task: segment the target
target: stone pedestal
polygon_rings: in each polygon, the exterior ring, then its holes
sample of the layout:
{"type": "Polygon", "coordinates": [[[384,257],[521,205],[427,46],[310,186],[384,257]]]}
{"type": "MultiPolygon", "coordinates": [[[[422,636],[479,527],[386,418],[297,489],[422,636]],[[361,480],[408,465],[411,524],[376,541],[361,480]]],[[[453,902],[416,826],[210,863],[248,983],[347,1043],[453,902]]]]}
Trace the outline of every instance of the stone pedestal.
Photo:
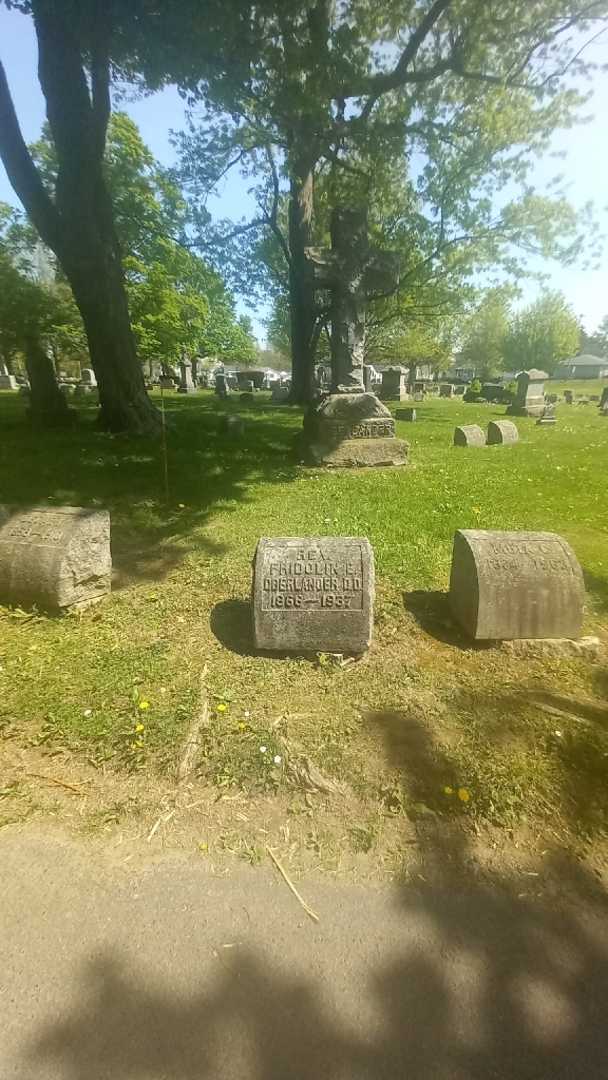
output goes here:
{"type": "Polygon", "coordinates": [[[305,419],[304,432],[305,459],[311,464],[333,467],[400,466],[407,464],[409,444],[395,437],[395,423],[389,411],[374,394],[349,388],[348,391],[329,395],[310,411],[305,419]]]}
{"type": "Polygon", "coordinates": [[[188,360],[180,360],[180,384],[178,387],[178,393],[183,394],[189,394],[196,393],[196,389],[192,377],[192,363],[188,360]]]}

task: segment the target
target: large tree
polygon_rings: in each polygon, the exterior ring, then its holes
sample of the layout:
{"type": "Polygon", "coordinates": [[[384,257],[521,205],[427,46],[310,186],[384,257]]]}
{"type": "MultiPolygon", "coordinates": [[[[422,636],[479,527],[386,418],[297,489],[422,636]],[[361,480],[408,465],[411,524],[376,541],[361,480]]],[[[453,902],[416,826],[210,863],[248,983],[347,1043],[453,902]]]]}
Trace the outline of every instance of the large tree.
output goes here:
{"type": "Polygon", "coordinates": [[[464,321],[462,347],[460,356],[462,361],[484,380],[499,372],[505,365],[505,342],[509,327],[509,290],[498,288],[488,290],[468,314],[464,321]]]}
{"type": "Polygon", "coordinates": [[[513,317],[503,344],[506,363],[513,370],[539,368],[552,374],[560,361],[577,354],[580,346],[581,330],[579,321],[561,292],[548,292],[513,317]]]}
{"type": "Polygon", "coordinates": [[[147,76],[154,83],[161,71],[181,84],[193,104],[203,103],[202,116],[196,116],[184,155],[200,178],[201,191],[217,182],[233,166],[254,177],[261,212],[239,229],[262,228],[276,237],[287,263],[295,395],[305,399],[311,385],[312,353],[319,318],[305,248],[320,239],[316,225],[315,187],[328,168],[358,169],[361,156],[369,161],[418,153],[424,159],[416,180],[426,232],[433,234],[434,251],[456,248],[460,236],[473,234],[490,249],[503,243],[505,258],[513,230],[523,236],[527,221],[538,224],[537,246],[546,251],[553,215],[549,202],[532,195],[525,183],[531,154],[544,150],[555,127],[570,124],[583,97],[572,90],[569,75],[583,72],[584,40],[596,34],[608,9],[605,0],[584,3],[573,0],[539,0],[532,6],[524,0],[351,0],[347,5],[320,0],[296,6],[278,0],[205,6],[187,0],[160,14],[155,27],[162,53],[148,42],[147,76]],[[504,190],[511,181],[522,194],[505,206],[504,190]],[[280,227],[280,192],[289,197],[284,230],[280,227]]]}
{"type": "Polygon", "coordinates": [[[103,164],[107,129],[111,111],[110,88],[111,58],[114,42],[116,5],[102,0],[30,0],[12,5],[33,16],[38,43],[40,84],[45,98],[48,121],[57,159],[57,181],[53,192],[46,186],[23,139],[2,63],[0,63],[0,154],[10,181],[44,242],[53,250],[68,280],[85,325],[92,365],[99,385],[102,424],[111,430],[152,433],[159,428],[159,418],[146,393],[131,326],[119,243],[103,164]]]}

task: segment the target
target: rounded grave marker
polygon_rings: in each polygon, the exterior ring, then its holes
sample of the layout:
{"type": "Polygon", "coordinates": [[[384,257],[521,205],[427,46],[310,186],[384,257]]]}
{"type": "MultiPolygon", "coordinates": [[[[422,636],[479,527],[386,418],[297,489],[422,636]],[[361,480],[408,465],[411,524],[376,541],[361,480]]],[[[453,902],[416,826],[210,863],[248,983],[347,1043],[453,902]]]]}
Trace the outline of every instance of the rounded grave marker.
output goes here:
{"type": "Polygon", "coordinates": [[[488,445],[511,444],[518,442],[519,438],[519,434],[516,425],[511,421],[503,420],[497,421],[490,421],[488,426],[487,439],[488,445]]]}
{"type": "Polygon", "coordinates": [[[85,607],[111,591],[110,516],[108,512],[75,507],[37,507],[25,510],[0,506],[0,600],[23,607],[35,605],[44,610],[56,612],[85,607]]]}
{"type": "Polygon", "coordinates": [[[374,551],[366,537],[304,537],[300,538],[261,538],[255,552],[253,575],[253,614],[255,647],[264,650],[307,653],[326,652],[361,654],[369,648],[372,638],[374,591],[374,551]]]}
{"type": "Polygon", "coordinates": [[[554,533],[460,530],[455,533],[450,583],[450,603],[453,615],[469,636],[476,640],[492,640],[578,638],[582,629],[584,594],[583,575],[575,554],[564,539],[554,533]]]}
{"type": "Polygon", "coordinates": [[[486,446],[486,437],[481,428],[477,425],[465,425],[455,428],[454,437],[454,446],[486,446]]]}
{"type": "Polygon", "coordinates": [[[237,438],[244,434],[245,426],[243,419],[235,414],[230,415],[225,415],[219,418],[218,431],[222,434],[227,434],[237,438]]]}

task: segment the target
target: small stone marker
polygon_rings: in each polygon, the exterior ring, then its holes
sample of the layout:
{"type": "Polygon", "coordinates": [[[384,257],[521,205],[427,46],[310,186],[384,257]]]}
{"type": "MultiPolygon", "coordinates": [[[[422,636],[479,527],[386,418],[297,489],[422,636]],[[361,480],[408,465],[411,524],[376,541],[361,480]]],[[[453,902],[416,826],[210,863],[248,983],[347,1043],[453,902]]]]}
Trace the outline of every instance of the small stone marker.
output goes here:
{"type": "Polygon", "coordinates": [[[583,617],[584,587],[581,568],[570,546],[560,536],[551,533],[460,530],[455,533],[450,584],[450,602],[453,615],[470,637],[476,640],[575,638],[580,636],[583,617]]]}
{"type": "Polygon", "coordinates": [[[230,415],[225,415],[220,418],[218,426],[218,431],[222,434],[227,434],[236,437],[240,437],[244,434],[245,426],[243,419],[235,414],[230,415]]]}
{"type": "Polygon", "coordinates": [[[454,385],[446,383],[439,386],[439,396],[443,398],[451,398],[454,394],[454,385]]]}
{"type": "Polygon", "coordinates": [[[477,447],[486,445],[486,437],[482,429],[477,425],[464,425],[455,428],[454,437],[454,446],[472,446],[477,447]]]}
{"type": "Polygon", "coordinates": [[[535,425],[547,425],[551,426],[556,424],[555,407],[554,405],[547,405],[544,409],[541,415],[537,420],[535,425]]]}
{"type": "Polygon", "coordinates": [[[488,426],[487,439],[488,445],[509,444],[513,444],[519,441],[519,435],[517,427],[512,421],[505,420],[503,421],[491,421],[488,426]]]}
{"type": "Polygon", "coordinates": [[[97,387],[97,381],[93,369],[83,368],[81,371],[81,377],[80,381],[83,385],[93,387],[97,387]]]}
{"type": "Polygon", "coordinates": [[[327,652],[361,654],[369,648],[372,639],[374,592],[374,563],[373,550],[367,538],[337,537],[313,538],[261,538],[256,549],[253,578],[253,613],[255,645],[257,649],[304,653],[327,652]]]}
{"type": "Polygon", "coordinates": [[[76,507],[38,507],[25,510],[0,506],[0,598],[3,602],[23,607],[35,605],[44,610],[55,612],[81,608],[95,602],[111,591],[110,517],[109,512],[76,507]]]}
{"type": "Polygon", "coordinates": [[[396,410],[395,415],[398,420],[404,420],[402,421],[412,422],[416,421],[416,409],[412,407],[404,407],[396,410]]]}
{"type": "Polygon", "coordinates": [[[567,405],[573,405],[573,391],[569,390],[564,390],[564,400],[567,405]]]}
{"type": "Polygon", "coordinates": [[[276,385],[272,387],[271,400],[271,404],[283,404],[288,402],[290,393],[290,388],[287,386],[276,385]]]}

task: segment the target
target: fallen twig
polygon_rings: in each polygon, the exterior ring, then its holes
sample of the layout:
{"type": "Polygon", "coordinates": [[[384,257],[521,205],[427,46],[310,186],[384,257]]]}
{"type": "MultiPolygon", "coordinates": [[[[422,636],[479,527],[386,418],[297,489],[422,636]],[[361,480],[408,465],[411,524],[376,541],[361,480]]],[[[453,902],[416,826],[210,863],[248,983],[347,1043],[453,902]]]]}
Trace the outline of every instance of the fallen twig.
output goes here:
{"type": "Polygon", "coordinates": [[[66,789],[80,796],[85,796],[87,793],[80,790],[82,783],[87,783],[90,781],[83,781],[78,787],[74,785],[56,778],[42,774],[34,773],[27,773],[26,776],[33,778],[41,779],[66,789]]]}
{"type": "Polygon", "coordinates": [[[190,776],[194,769],[200,748],[200,737],[202,728],[208,724],[209,716],[209,703],[206,685],[207,665],[205,665],[201,673],[200,682],[199,707],[191,722],[177,769],[177,783],[180,784],[190,776]]]}
{"type": "Polygon", "coordinates": [[[319,917],[307,904],[289,877],[286,871],[279,860],[267,844],[265,849],[286,883],[305,911],[314,922],[319,922],[319,917]]]}
{"type": "Polygon", "coordinates": [[[165,824],[176,814],[176,809],[173,810],[163,817],[164,816],[159,817],[153,826],[149,833],[147,837],[147,841],[149,844],[158,830],[161,824],[165,824]]]}

